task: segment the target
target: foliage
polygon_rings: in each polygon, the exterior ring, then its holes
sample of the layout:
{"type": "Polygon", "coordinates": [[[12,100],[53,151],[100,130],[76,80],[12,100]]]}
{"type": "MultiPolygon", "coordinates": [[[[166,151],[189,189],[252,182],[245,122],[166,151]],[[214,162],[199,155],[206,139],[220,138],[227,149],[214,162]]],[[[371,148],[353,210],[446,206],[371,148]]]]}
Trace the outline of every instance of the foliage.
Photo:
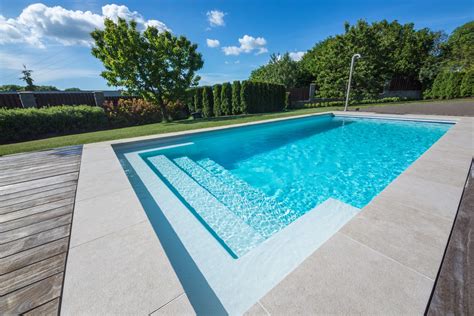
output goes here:
{"type": "MultiPolygon", "coordinates": [[[[378,104],[389,103],[400,102],[409,100],[408,98],[398,97],[383,97],[385,98],[367,99],[356,100],[354,99],[350,100],[350,105],[359,105],[378,104]]],[[[337,106],[344,106],[346,102],[341,100],[339,101],[327,101],[321,100],[321,101],[309,103],[305,103],[302,107],[307,108],[332,107],[337,106]]]]}
{"type": "Polygon", "coordinates": [[[170,119],[174,121],[177,120],[187,119],[189,116],[189,110],[186,104],[178,100],[173,102],[168,102],[166,106],[167,106],[169,118],[170,119]]]}
{"type": "Polygon", "coordinates": [[[74,92],[79,91],[83,91],[79,88],[73,87],[69,88],[64,89],[64,91],[74,92]]]}
{"type": "Polygon", "coordinates": [[[375,97],[383,91],[385,85],[394,77],[418,78],[420,69],[431,54],[441,34],[425,29],[415,30],[413,23],[401,24],[396,21],[389,22],[385,20],[370,24],[360,19],[355,25],[345,24],[345,33],[328,38],[318,43],[303,56],[301,63],[303,68],[307,70],[314,78],[317,88],[319,97],[343,97],[346,89],[351,57],[354,53],[360,53],[363,57],[356,62],[351,91],[356,98],[375,97]]]}
{"type": "Polygon", "coordinates": [[[142,99],[119,99],[115,105],[113,101],[105,101],[103,107],[105,112],[111,126],[114,127],[119,127],[146,124],[160,122],[162,119],[161,112],[159,108],[147,101],[142,99]]]}
{"type": "Polygon", "coordinates": [[[213,116],[213,96],[211,87],[205,86],[202,90],[202,96],[203,110],[202,112],[204,117],[209,117],[213,116]]]}
{"type": "Polygon", "coordinates": [[[85,105],[79,106],[61,106],[42,108],[38,109],[34,108],[24,109],[4,109],[0,108],[0,140],[1,144],[21,141],[54,135],[58,135],[97,130],[107,127],[107,119],[103,110],[99,107],[93,107],[85,105]]]}
{"type": "Polygon", "coordinates": [[[460,88],[460,93],[462,97],[474,96],[474,69],[467,71],[462,80],[460,88]]]}
{"type": "Polygon", "coordinates": [[[122,86],[128,89],[128,92],[140,95],[146,100],[160,106],[163,118],[167,119],[166,110],[166,102],[175,101],[183,97],[187,88],[192,85],[196,85],[200,77],[194,74],[203,66],[202,56],[197,51],[197,45],[192,43],[183,36],[177,37],[168,32],[159,32],[156,27],[150,26],[142,33],[137,29],[137,24],[134,20],[129,23],[120,17],[116,23],[109,18],[104,21],[105,28],[93,31],[91,35],[95,42],[92,53],[95,57],[101,60],[104,65],[105,69],[101,74],[111,86],[122,86]]]}
{"type": "Polygon", "coordinates": [[[202,100],[202,88],[200,87],[194,89],[194,112],[202,112],[203,105],[202,100]]]}
{"type": "Polygon", "coordinates": [[[266,82],[280,84],[284,85],[288,89],[290,88],[309,85],[310,81],[308,72],[300,66],[298,62],[291,59],[289,53],[281,55],[272,54],[268,63],[252,71],[249,80],[254,81],[266,82]]]}
{"type": "Polygon", "coordinates": [[[444,56],[446,67],[456,71],[461,71],[474,68],[474,21],[471,21],[455,29],[450,36],[444,48],[444,56]]]}
{"type": "Polygon", "coordinates": [[[285,109],[286,103],[286,91],[285,86],[278,84],[255,82],[247,80],[249,81],[243,81],[241,85],[241,91],[240,95],[241,99],[241,107],[243,113],[260,113],[278,111],[285,109]]]}
{"type": "Polygon", "coordinates": [[[220,106],[222,114],[223,115],[231,115],[232,113],[232,97],[231,84],[228,82],[222,84],[221,97],[221,102],[220,106]]]}
{"type": "Polygon", "coordinates": [[[240,81],[234,81],[232,84],[232,113],[234,114],[238,114],[242,113],[241,106],[240,94],[241,86],[240,81]]]}
{"type": "MultiPolygon", "coordinates": [[[[9,85],[1,85],[0,87],[0,91],[30,91],[26,89],[28,88],[27,87],[18,85],[11,84],[9,85]]],[[[41,85],[39,86],[35,86],[35,91],[60,91],[57,87],[53,86],[47,86],[41,85]]],[[[67,90],[68,89],[64,90],[67,91],[67,90]]]]}
{"type": "Polygon", "coordinates": [[[222,86],[223,85],[217,84],[213,86],[213,108],[214,116],[220,116],[222,115],[221,106],[221,94],[222,86]]]}
{"type": "Polygon", "coordinates": [[[32,77],[32,70],[26,68],[26,65],[23,65],[23,68],[25,68],[21,71],[22,75],[19,79],[25,82],[26,84],[25,90],[28,91],[34,91],[35,89],[34,81],[32,77]]]}
{"type": "Polygon", "coordinates": [[[240,108],[242,113],[248,113],[249,105],[248,103],[250,98],[250,87],[249,89],[250,82],[248,81],[242,81],[241,85],[240,96],[240,102],[241,100],[240,108]]]}
{"type": "Polygon", "coordinates": [[[474,85],[474,71],[461,72],[457,72],[445,70],[438,74],[433,83],[432,88],[425,93],[424,98],[451,99],[461,97],[472,96],[472,93],[474,85]]]}

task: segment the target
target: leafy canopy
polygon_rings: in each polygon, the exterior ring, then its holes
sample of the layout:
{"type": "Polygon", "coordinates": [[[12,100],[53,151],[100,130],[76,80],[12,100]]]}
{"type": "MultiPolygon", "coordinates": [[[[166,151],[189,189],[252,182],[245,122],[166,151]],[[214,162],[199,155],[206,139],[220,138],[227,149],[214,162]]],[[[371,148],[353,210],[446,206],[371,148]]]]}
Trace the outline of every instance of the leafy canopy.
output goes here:
{"type": "Polygon", "coordinates": [[[373,97],[381,93],[392,78],[398,77],[410,79],[417,79],[421,68],[427,59],[432,55],[437,41],[441,34],[425,29],[415,30],[413,23],[401,24],[396,21],[390,22],[385,20],[370,24],[363,20],[359,20],[355,25],[345,24],[345,33],[328,38],[318,43],[308,52],[303,57],[301,63],[303,68],[310,73],[317,86],[318,94],[322,97],[344,97],[349,71],[351,56],[356,53],[360,53],[363,57],[356,62],[353,78],[353,85],[351,89],[356,97],[373,97]]]}
{"type": "Polygon", "coordinates": [[[270,83],[283,84],[286,88],[290,88],[309,84],[310,80],[307,79],[308,76],[302,68],[300,67],[298,62],[291,59],[289,52],[282,55],[272,54],[268,63],[252,71],[249,79],[252,81],[268,82],[270,83]]]}
{"type": "Polygon", "coordinates": [[[178,100],[184,96],[187,88],[197,84],[200,78],[194,73],[204,65],[201,54],[197,52],[197,45],[192,43],[183,36],[177,37],[168,32],[159,32],[156,27],[148,26],[144,32],[137,31],[137,24],[134,20],[129,23],[120,17],[116,23],[109,19],[104,19],[105,30],[97,29],[90,34],[95,41],[95,45],[92,49],[92,54],[103,62],[105,69],[101,74],[111,86],[123,86],[131,93],[139,94],[145,99],[159,105],[162,110],[163,118],[167,120],[166,103],[178,100]]]}

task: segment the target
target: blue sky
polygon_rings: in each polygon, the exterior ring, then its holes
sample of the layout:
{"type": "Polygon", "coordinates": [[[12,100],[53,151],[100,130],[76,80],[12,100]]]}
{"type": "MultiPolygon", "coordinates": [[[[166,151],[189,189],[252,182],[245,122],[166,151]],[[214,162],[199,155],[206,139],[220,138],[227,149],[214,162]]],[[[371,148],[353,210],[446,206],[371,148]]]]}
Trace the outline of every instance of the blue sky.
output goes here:
{"type": "Polygon", "coordinates": [[[430,1],[390,1],[315,1],[180,1],[176,0],[134,1],[104,1],[86,0],[46,1],[0,0],[0,84],[21,84],[18,78],[23,63],[34,71],[33,76],[37,85],[54,85],[60,88],[77,87],[84,89],[111,89],[99,75],[103,65],[90,54],[88,33],[95,27],[101,25],[104,16],[113,17],[122,16],[138,19],[142,27],[148,24],[170,29],[175,35],[184,35],[197,44],[205,62],[204,67],[200,71],[202,85],[247,78],[252,70],[267,62],[271,53],[293,52],[295,59],[319,41],[331,35],[342,33],[344,20],[353,23],[359,19],[374,21],[384,19],[415,23],[416,28],[428,27],[434,30],[442,30],[449,34],[457,26],[474,19],[474,0],[430,1]]]}

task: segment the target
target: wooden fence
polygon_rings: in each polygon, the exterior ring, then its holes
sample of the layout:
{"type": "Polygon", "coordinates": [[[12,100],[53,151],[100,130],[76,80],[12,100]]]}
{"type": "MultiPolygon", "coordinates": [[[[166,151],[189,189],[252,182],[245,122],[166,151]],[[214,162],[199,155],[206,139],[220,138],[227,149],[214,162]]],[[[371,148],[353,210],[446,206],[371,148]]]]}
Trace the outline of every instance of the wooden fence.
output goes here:
{"type": "Polygon", "coordinates": [[[309,100],[309,87],[300,87],[298,88],[293,88],[289,89],[289,99],[290,103],[293,103],[299,101],[309,100]]]}
{"type": "Polygon", "coordinates": [[[13,108],[38,107],[36,108],[63,105],[78,105],[101,106],[103,101],[113,101],[115,105],[120,98],[126,99],[131,98],[141,98],[136,96],[103,96],[103,92],[85,91],[75,92],[49,91],[47,92],[0,92],[0,108],[13,108]],[[23,93],[30,95],[30,99],[33,105],[29,104],[25,104],[25,98],[20,97],[23,93]],[[31,98],[32,94],[33,98],[31,98]]]}

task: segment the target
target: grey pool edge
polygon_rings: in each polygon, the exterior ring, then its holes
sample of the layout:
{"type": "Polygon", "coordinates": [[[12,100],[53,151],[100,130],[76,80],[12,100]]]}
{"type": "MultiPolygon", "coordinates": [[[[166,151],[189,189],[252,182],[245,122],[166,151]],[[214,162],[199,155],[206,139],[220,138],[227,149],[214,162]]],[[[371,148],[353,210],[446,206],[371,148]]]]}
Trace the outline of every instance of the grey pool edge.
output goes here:
{"type": "MultiPolygon", "coordinates": [[[[67,268],[62,313],[69,314],[89,312],[104,313],[192,313],[193,309],[122,168],[111,145],[121,144],[209,131],[297,118],[292,117],[162,135],[157,135],[85,145],[76,201],[77,212],[72,231],[70,257],[67,268]],[[108,293],[109,297],[105,300],[103,293],[108,293]]],[[[404,262],[403,251],[395,251],[387,254],[380,250],[380,245],[367,244],[364,240],[367,236],[355,234],[360,230],[367,230],[356,226],[350,232],[347,225],[256,304],[249,312],[258,312],[263,305],[266,310],[284,312],[284,307],[294,310],[305,307],[307,311],[317,312],[310,300],[300,306],[294,301],[287,301],[279,296],[286,289],[291,289],[300,274],[308,276],[308,271],[299,272],[302,268],[311,267],[312,260],[321,260],[322,254],[346,247],[353,252],[360,246],[359,252],[367,251],[374,259],[384,270],[381,275],[391,275],[390,271],[397,275],[397,280],[409,279],[418,290],[410,294],[417,312],[426,305],[433,282],[430,276],[431,266],[440,265],[433,249],[433,254],[421,251],[419,260],[432,261],[422,273],[413,268],[411,262],[404,262]]],[[[472,134],[473,118],[414,115],[386,115],[350,112],[350,116],[368,116],[451,121],[457,124],[414,164],[382,192],[383,198],[376,199],[365,208],[361,215],[374,208],[383,209],[378,216],[389,216],[390,212],[384,215],[383,204],[389,204],[392,197],[398,201],[403,188],[412,186],[414,181],[433,182],[435,188],[428,192],[438,198],[450,201],[447,207],[453,207],[458,196],[456,183],[448,186],[449,198],[444,197],[436,191],[445,189],[437,177],[433,180],[420,178],[419,172],[430,175],[435,173],[426,172],[425,168],[435,168],[437,163],[442,171],[445,161],[454,161],[457,167],[445,175],[450,180],[465,177],[468,167],[463,170],[464,159],[472,160],[472,134]]],[[[357,306],[349,305],[356,300],[347,299],[345,304],[332,305],[343,313],[345,308],[358,308],[362,311],[373,311],[374,306],[392,308],[391,311],[403,310],[407,299],[406,295],[398,296],[405,288],[401,281],[380,278],[381,284],[367,284],[366,288],[375,290],[371,298],[364,301],[358,300],[357,306]],[[379,287],[391,283],[399,284],[390,293],[380,294],[379,287]],[[381,306],[377,296],[386,297],[381,306]]],[[[316,285],[308,287],[308,295],[317,305],[331,307],[331,297],[324,298],[325,293],[316,285]],[[317,299],[313,299],[314,293],[318,293],[317,299]]],[[[348,280],[329,279],[337,276],[328,268],[325,274],[322,268],[317,271],[327,277],[320,278],[321,282],[341,282],[340,291],[348,298],[358,293],[346,289],[348,280]]],[[[419,215],[423,221],[432,220],[423,208],[430,208],[431,199],[421,199],[415,203],[413,218],[419,215]]],[[[363,266],[356,266],[352,269],[361,269],[355,273],[369,280],[373,279],[363,266]]],[[[451,220],[448,213],[435,216],[449,226],[451,220]]],[[[337,259],[335,263],[343,272],[352,270],[337,259]]],[[[328,112],[301,116],[326,115],[330,114],[341,115],[345,112],[328,112]]],[[[436,238],[441,239],[443,234],[440,228],[435,231],[436,238]]],[[[329,262],[321,262],[317,267],[330,267],[329,262]]],[[[439,252],[442,256],[445,244],[439,243],[439,252]]],[[[354,261],[362,253],[353,253],[354,261]]],[[[407,204],[412,204],[408,195],[407,204]]],[[[357,216],[353,221],[361,222],[357,216]]],[[[411,241],[406,242],[413,247],[411,241]]]]}

